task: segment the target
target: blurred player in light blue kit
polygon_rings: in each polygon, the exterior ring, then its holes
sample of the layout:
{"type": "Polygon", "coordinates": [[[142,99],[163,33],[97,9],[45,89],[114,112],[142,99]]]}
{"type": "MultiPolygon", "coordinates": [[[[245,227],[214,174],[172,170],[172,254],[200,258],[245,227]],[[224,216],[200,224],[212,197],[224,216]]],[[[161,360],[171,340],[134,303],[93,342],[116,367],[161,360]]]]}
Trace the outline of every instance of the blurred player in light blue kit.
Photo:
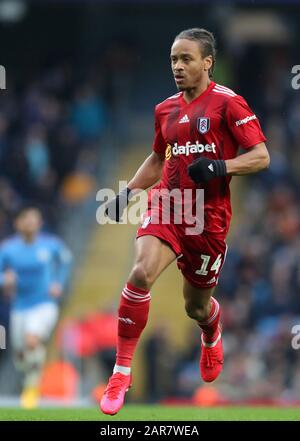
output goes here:
{"type": "Polygon", "coordinates": [[[39,381],[46,354],[46,344],[52,332],[58,317],[58,309],[57,300],[62,294],[70,271],[71,253],[65,245],[57,236],[41,234],[42,219],[41,212],[36,208],[30,207],[22,210],[17,216],[15,222],[16,235],[4,241],[0,249],[0,284],[6,293],[12,296],[12,302],[10,320],[10,333],[16,367],[24,374],[23,391],[21,397],[21,404],[28,408],[37,406],[39,395],[39,381]]]}

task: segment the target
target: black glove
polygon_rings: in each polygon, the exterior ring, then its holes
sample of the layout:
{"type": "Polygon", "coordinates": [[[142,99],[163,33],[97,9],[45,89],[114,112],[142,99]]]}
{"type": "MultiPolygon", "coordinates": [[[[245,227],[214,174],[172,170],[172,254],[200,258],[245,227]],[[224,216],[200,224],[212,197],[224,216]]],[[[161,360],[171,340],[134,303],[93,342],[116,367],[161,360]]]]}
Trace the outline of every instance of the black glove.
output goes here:
{"type": "Polygon", "coordinates": [[[131,190],[127,187],[121,191],[117,196],[106,204],[105,215],[109,217],[111,219],[117,222],[119,222],[122,216],[124,211],[128,204],[129,203],[131,190]]]}
{"type": "Polygon", "coordinates": [[[215,177],[226,176],[227,173],[225,161],[223,160],[214,160],[204,157],[196,159],[193,163],[188,166],[188,173],[192,180],[196,183],[207,182],[215,177]]]}

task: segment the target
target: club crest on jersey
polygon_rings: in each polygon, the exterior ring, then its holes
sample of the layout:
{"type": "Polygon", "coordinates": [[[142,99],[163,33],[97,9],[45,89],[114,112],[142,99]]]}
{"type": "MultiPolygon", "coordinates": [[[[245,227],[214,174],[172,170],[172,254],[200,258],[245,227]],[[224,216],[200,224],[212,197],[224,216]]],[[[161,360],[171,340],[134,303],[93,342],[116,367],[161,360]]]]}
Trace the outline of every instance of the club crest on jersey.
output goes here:
{"type": "Polygon", "coordinates": [[[201,117],[197,118],[197,127],[198,131],[202,134],[204,134],[208,132],[210,127],[210,118],[204,117],[201,117]]]}

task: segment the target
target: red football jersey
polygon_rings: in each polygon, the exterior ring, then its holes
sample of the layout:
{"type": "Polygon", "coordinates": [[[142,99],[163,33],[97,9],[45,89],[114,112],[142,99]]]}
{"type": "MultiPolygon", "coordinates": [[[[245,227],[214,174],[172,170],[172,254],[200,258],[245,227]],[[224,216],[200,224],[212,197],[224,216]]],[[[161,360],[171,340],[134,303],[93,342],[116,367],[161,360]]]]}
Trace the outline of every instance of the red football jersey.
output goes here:
{"type": "Polygon", "coordinates": [[[256,116],[243,98],[235,93],[229,88],[219,85],[212,81],[202,94],[189,103],[184,100],[183,92],[177,93],[156,106],[155,111],[155,137],[153,145],[153,150],[166,158],[161,181],[155,188],[178,189],[189,189],[204,188],[204,232],[215,234],[224,239],[228,231],[231,217],[230,191],[229,186],[231,178],[230,176],[216,178],[202,185],[195,184],[188,174],[187,167],[197,158],[203,156],[213,159],[230,159],[236,157],[239,146],[246,149],[266,140],[256,116]]]}

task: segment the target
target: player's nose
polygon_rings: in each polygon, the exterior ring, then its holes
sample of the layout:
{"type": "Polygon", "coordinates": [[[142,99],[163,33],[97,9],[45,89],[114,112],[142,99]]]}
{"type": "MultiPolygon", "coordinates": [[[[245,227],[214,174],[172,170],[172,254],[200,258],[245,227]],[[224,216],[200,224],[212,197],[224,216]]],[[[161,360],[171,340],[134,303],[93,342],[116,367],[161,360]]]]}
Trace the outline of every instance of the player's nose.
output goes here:
{"type": "Polygon", "coordinates": [[[173,73],[175,77],[178,76],[182,76],[184,72],[185,71],[181,68],[176,68],[178,69],[174,69],[173,72],[173,73]]]}
{"type": "Polygon", "coordinates": [[[181,61],[179,59],[177,62],[173,64],[173,70],[175,74],[175,72],[180,73],[182,70],[183,72],[183,65],[181,61]]]}

